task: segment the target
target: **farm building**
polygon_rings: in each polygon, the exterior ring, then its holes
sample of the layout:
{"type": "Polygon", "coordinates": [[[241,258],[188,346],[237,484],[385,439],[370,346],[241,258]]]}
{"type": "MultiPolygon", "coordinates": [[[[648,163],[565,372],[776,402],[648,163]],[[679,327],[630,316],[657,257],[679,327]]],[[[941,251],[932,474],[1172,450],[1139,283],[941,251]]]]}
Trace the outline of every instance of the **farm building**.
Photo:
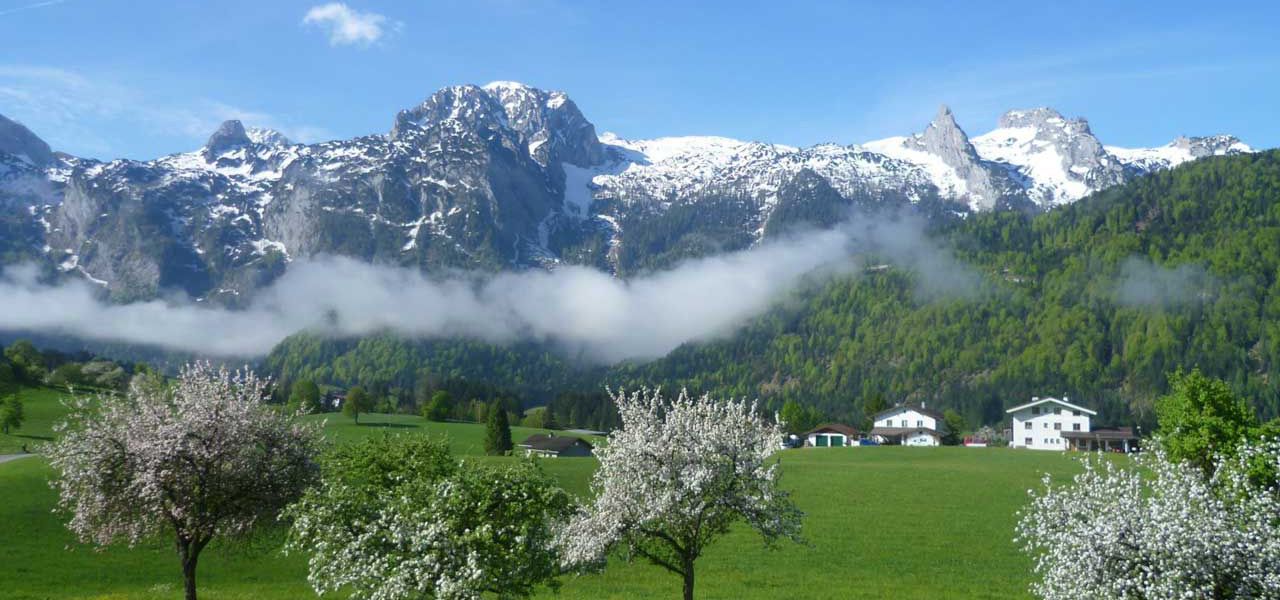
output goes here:
{"type": "Polygon", "coordinates": [[[819,447],[838,447],[856,445],[858,438],[857,430],[846,425],[833,423],[827,423],[819,426],[803,434],[808,446],[819,447]]]}
{"type": "Polygon", "coordinates": [[[1090,418],[1097,415],[1095,411],[1070,403],[1065,395],[1062,399],[1050,397],[1033,397],[1032,402],[1011,408],[1006,411],[1012,418],[1010,446],[1042,450],[1065,450],[1071,447],[1068,441],[1072,436],[1090,433],[1090,418]]]}
{"type": "Polygon", "coordinates": [[[869,432],[873,439],[882,444],[917,446],[937,446],[941,444],[941,427],[943,416],[939,413],[930,409],[923,403],[919,405],[908,404],[895,407],[874,415],[874,428],[869,432]]]}
{"type": "Polygon", "coordinates": [[[530,456],[553,457],[587,457],[593,454],[591,444],[577,437],[559,436],[554,436],[550,434],[535,434],[520,443],[517,447],[524,450],[526,455],[530,456]]]}

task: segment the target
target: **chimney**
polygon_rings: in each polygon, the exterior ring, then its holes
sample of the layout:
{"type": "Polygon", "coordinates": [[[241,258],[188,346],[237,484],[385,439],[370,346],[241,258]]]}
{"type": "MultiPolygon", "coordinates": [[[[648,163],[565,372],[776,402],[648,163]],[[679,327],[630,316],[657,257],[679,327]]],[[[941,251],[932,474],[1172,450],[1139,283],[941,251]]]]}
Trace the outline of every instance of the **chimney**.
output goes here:
{"type": "Polygon", "coordinates": [[[923,401],[921,403],[921,408],[923,409],[927,408],[927,403],[923,401]]]}
{"type": "Polygon", "coordinates": [[[1033,396],[1032,399],[1033,402],[1039,401],[1041,399],[1037,396],[1033,396]]]}

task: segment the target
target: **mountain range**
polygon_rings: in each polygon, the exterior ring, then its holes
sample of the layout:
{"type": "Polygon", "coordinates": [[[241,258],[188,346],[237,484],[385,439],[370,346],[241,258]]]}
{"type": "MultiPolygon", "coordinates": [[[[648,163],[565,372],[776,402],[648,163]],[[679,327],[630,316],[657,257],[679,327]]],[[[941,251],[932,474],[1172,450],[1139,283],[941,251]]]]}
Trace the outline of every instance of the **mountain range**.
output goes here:
{"type": "Polygon", "coordinates": [[[597,130],[567,95],[510,82],[442,88],[419,105],[397,113],[388,133],[312,144],[296,144],[277,132],[227,120],[200,149],[147,161],[83,159],[55,151],[23,125],[0,116],[0,264],[36,261],[55,277],[79,277],[95,283],[114,301],[146,299],[179,292],[201,301],[236,306],[285,271],[291,261],[327,253],[428,270],[446,268],[491,271],[583,263],[623,277],[690,257],[749,247],[790,228],[833,225],[852,208],[908,207],[936,218],[961,218],[994,210],[1044,211],[1152,172],[1207,156],[1252,152],[1235,136],[1181,137],[1156,149],[1104,146],[1082,118],[1068,118],[1049,108],[1008,111],[991,132],[970,138],[945,105],[920,133],[851,145],[824,144],[803,148],[717,137],[678,137],[631,141],[597,130]]]}

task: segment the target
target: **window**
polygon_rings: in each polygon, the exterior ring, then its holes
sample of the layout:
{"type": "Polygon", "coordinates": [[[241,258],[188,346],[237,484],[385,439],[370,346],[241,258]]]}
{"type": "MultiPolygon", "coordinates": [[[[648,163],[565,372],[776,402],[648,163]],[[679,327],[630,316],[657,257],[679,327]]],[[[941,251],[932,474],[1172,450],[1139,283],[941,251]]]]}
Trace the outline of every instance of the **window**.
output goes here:
{"type": "Polygon", "coordinates": [[[921,420],[917,420],[917,422],[916,426],[919,427],[923,427],[923,421],[921,420]]]}
{"type": "Polygon", "coordinates": [[[1024,421],[1024,429],[1029,430],[1033,429],[1033,425],[1030,421],[1026,421],[1025,423],[1024,421]]]}
{"type": "Polygon", "coordinates": [[[1040,407],[1032,407],[1032,414],[1035,415],[1039,415],[1040,413],[1040,407]]]}
{"type": "Polygon", "coordinates": [[[1054,429],[1057,430],[1061,430],[1061,425],[1063,425],[1059,422],[1055,422],[1054,425],[1054,429]]]}
{"type": "Polygon", "coordinates": [[[1043,428],[1047,429],[1049,427],[1049,423],[1048,422],[1044,422],[1043,424],[1043,428]]]}
{"type": "Polygon", "coordinates": [[[1074,423],[1073,426],[1073,430],[1076,431],[1080,431],[1081,429],[1081,427],[1079,423],[1074,423]]]}
{"type": "Polygon", "coordinates": [[[1032,438],[1028,437],[1024,439],[1024,445],[1028,446],[1032,445],[1033,441],[1032,438]]]}
{"type": "Polygon", "coordinates": [[[1073,410],[1072,412],[1073,416],[1077,416],[1077,417],[1081,415],[1080,411],[1076,410],[1073,410]]]}

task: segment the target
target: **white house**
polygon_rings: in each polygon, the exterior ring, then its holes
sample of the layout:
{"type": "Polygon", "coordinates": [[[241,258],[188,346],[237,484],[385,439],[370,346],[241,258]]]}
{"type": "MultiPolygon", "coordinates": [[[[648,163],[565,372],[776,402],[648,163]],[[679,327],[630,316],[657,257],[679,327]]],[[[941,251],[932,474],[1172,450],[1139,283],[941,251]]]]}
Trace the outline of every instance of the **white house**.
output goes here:
{"type": "Polygon", "coordinates": [[[876,414],[873,418],[875,427],[868,433],[878,442],[884,444],[896,444],[912,446],[937,446],[941,444],[943,416],[939,413],[930,409],[923,403],[919,405],[901,405],[876,414]]]}
{"type": "Polygon", "coordinates": [[[829,423],[817,427],[803,434],[809,447],[838,447],[856,445],[858,437],[857,429],[841,424],[829,423]]]}
{"type": "Polygon", "coordinates": [[[1070,403],[1065,395],[1062,399],[1050,397],[1033,397],[1032,402],[1011,408],[1006,411],[1012,418],[1010,447],[1028,448],[1039,450],[1066,450],[1073,446],[1068,438],[1090,431],[1090,418],[1097,415],[1095,411],[1070,403]]]}

